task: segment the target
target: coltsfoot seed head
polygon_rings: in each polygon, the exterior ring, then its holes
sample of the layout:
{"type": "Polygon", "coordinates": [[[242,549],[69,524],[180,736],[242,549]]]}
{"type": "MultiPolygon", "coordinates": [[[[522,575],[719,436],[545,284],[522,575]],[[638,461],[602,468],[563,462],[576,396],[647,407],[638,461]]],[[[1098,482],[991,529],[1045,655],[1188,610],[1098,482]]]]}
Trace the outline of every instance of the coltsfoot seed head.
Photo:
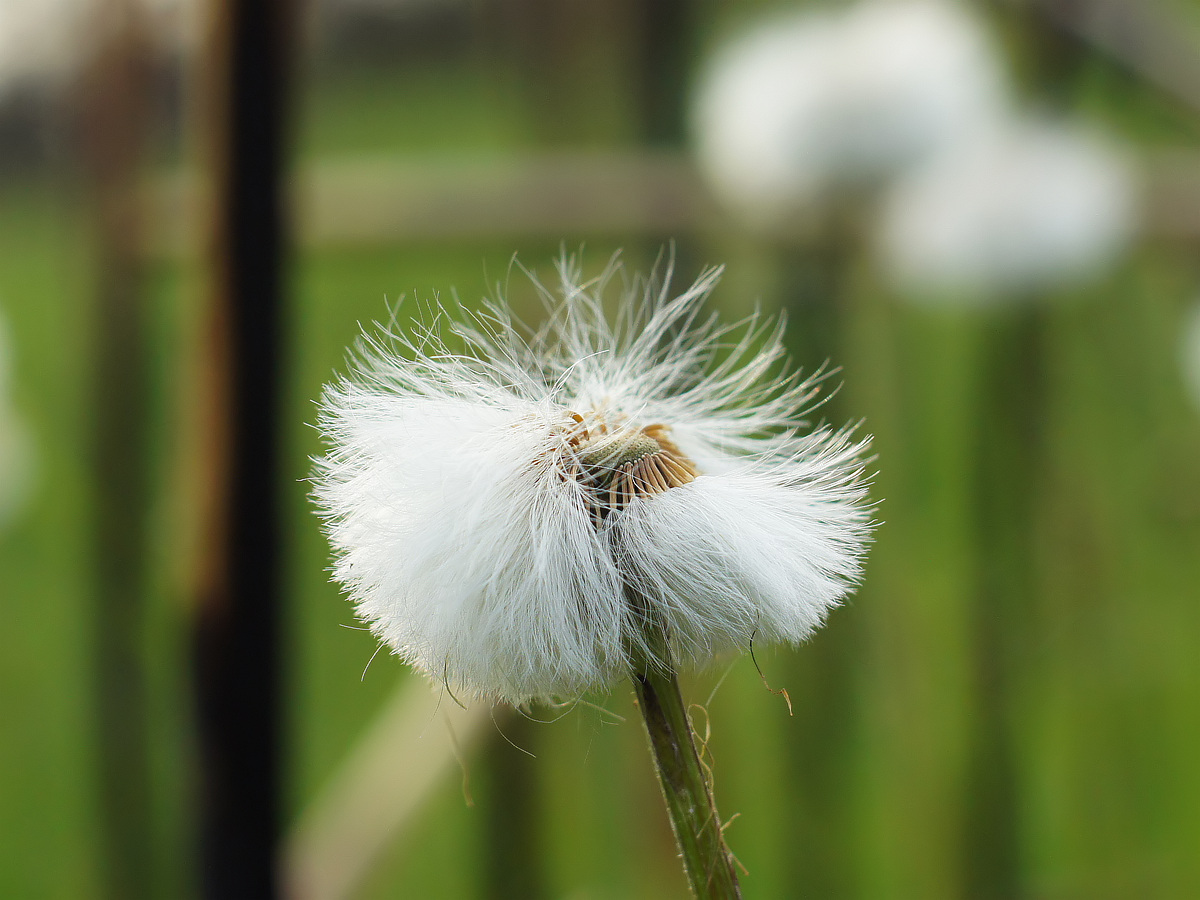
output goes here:
{"type": "Polygon", "coordinates": [[[666,629],[672,665],[703,665],[725,650],[748,648],[750,641],[800,641],[855,585],[870,532],[861,459],[866,444],[842,429],[810,428],[804,419],[821,381],[786,368],[781,325],[754,318],[726,327],[700,311],[720,272],[712,269],[678,297],[669,295],[670,266],[661,279],[633,280],[615,322],[605,318],[600,297],[622,268],[615,259],[599,278],[585,282],[574,259],[562,260],[558,291],[541,289],[549,319],[539,331],[523,329],[499,300],[479,314],[439,309],[434,325],[364,339],[351,375],[326,388],[319,421],[330,448],[316,463],[314,494],[335,552],[334,574],[374,633],[406,661],[456,690],[517,703],[539,698],[573,696],[627,674],[632,654],[649,655],[642,628],[647,612],[666,629]],[[466,350],[453,352],[447,329],[466,350]],[[632,609],[631,592],[650,608],[632,609]]]}

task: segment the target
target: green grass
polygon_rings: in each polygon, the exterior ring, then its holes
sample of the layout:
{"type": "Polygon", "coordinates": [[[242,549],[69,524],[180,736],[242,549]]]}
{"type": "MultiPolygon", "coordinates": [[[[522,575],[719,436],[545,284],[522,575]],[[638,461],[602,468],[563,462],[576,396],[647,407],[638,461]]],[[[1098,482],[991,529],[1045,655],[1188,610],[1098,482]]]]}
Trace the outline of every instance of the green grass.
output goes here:
{"type": "Polygon", "coordinates": [[[96,869],[91,837],[95,825],[89,770],[91,728],[87,695],[89,657],[84,524],[87,498],[84,463],[83,355],[86,349],[84,292],[87,266],[80,226],[62,194],[42,183],[6,192],[0,202],[0,310],[7,319],[14,345],[12,402],[35,435],[37,456],[37,490],[24,515],[0,534],[0,589],[5,622],[0,667],[0,708],[3,712],[5,737],[0,743],[0,813],[6,838],[0,847],[0,894],[7,896],[87,896],[94,893],[96,869]]]}

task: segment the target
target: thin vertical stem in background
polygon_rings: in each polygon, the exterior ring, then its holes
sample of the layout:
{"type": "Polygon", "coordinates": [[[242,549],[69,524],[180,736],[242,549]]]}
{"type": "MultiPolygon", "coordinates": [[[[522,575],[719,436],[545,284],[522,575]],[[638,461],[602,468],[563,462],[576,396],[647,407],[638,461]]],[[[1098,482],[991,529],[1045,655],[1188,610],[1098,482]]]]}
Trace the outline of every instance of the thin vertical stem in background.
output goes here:
{"type": "Polygon", "coordinates": [[[204,564],[199,590],[195,642],[200,754],[202,894],[210,898],[270,898],[277,894],[276,856],[279,837],[280,728],[278,627],[280,596],[278,405],[285,230],[283,195],[284,123],[291,17],[287,0],[213,0],[204,71],[207,81],[203,122],[213,204],[210,256],[211,304],[207,413],[209,503],[204,564]]]}
{"type": "Polygon", "coordinates": [[[146,680],[142,650],[144,620],[148,490],[147,415],[147,361],[143,308],[143,253],[137,189],[149,123],[149,59],[137,3],[116,2],[91,12],[103,25],[80,85],[80,151],[95,223],[97,293],[93,310],[90,446],[93,494],[91,532],[92,548],[94,698],[103,890],[106,897],[133,900],[150,897],[153,849],[147,764],[146,680]]]}
{"type": "Polygon", "coordinates": [[[519,711],[503,706],[498,706],[490,712],[495,735],[484,757],[484,775],[487,780],[486,806],[482,809],[485,832],[483,896],[496,900],[538,900],[550,896],[544,872],[544,848],[539,835],[540,802],[539,761],[528,748],[539,746],[538,723],[519,711]]]}
{"type": "Polygon", "coordinates": [[[639,131],[644,144],[653,147],[683,148],[686,144],[686,114],[689,78],[692,73],[693,29],[694,5],[688,0],[658,0],[652,3],[633,3],[630,12],[638,39],[638,87],[637,106],[641,121],[639,131]]]}
{"type": "Polygon", "coordinates": [[[1018,802],[1020,787],[1015,744],[1014,707],[1020,672],[1029,665],[1020,658],[1032,645],[1029,635],[1036,622],[1034,599],[1036,580],[1034,571],[1036,498],[1044,457],[1042,446],[1044,395],[1041,310],[1015,312],[1013,321],[997,322],[988,344],[979,413],[976,483],[978,591],[975,601],[976,718],[969,760],[962,853],[965,895],[982,900],[1000,900],[1024,895],[1018,802]]]}
{"type": "MultiPolygon", "coordinates": [[[[977,587],[973,610],[975,682],[974,730],[968,748],[962,846],[963,892],[979,900],[998,900],[1029,894],[1028,861],[1024,858],[1019,747],[1021,686],[1029,673],[1037,673],[1038,622],[1037,517],[1046,461],[1046,308],[1052,297],[1029,295],[1006,316],[995,318],[985,339],[978,408],[975,484],[977,587]]],[[[1092,54],[1086,48],[1042,26],[1037,12],[1063,4],[1037,2],[1010,9],[1010,22],[1018,37],[1031,81],[1052,105],[1070,110],[1092,54]]]]}
{"type": "MultiPolygon", "coordinates": [[[[788,887],[802,885],[813,898],[852,895],[860,873],[853,860],[853,794],[860,764],[857,752],[862,718],[859,714],[864,635],[861,623],[852,608],[834,609],[820,639],[803,646],[787,663],[783,672],[770,676],[788,685],[795,716],[779,715],[779,751],[785,760],[781,788],[791,800],[782,807],[777,849],[788,887]]],[[[789,349],[799,365],[809,373],[841,367],[846,326],[856,300],[853,268],[862,249],[865,215],[861,199],[848,195],[829,207],[810,243],[802,245],[783,245],[774,247],[780,274],[782,304],[790,320],[789,349]]],[[[826,421],[848,420],[838,396],[827,397],[812,417],[826,421]]],[[[836,376],[822,392],[830,394],[839,389],[836,376]]]]}

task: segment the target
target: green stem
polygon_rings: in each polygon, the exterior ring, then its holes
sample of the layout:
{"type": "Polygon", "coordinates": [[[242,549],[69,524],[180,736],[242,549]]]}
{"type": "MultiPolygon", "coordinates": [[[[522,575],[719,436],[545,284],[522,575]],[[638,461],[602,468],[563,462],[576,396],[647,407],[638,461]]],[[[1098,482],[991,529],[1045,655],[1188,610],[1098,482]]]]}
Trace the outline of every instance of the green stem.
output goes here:
{"type": "MultiPolygon", "coordinates": [[[[632,677],[639,707],[646,727],[660,785],[693,894],[699,900],[734,900],[741,897],[732,855],[725,844],[721,820],[716,809],[707,777],[696,748],[691,725],[674,670],[665,663],[648,661],[635,667],[632,677]]],[[[668,659],[666,639],[660,628],[649,626],[653,655],[660,660],[668,659]]]]}

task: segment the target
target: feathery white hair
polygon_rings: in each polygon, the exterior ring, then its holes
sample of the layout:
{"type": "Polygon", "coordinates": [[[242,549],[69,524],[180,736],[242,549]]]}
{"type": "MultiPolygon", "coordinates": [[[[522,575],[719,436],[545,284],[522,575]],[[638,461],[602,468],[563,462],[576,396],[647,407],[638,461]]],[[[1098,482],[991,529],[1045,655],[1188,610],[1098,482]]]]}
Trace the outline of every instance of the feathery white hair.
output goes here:
{"type": "Polygon", "coordinates": [[[751,225],[770,228],[787,222],[831,191],[847,185],[877,181],[934,155],[1007,113],[1008,100],[1005,74],[982,26],[963,6],[939,0],[874,0],[834,11],[808,10],[767,20],[721,49],[702,75],[692,111],[699,166],[719,198],[751,225]]]}
{"type": "Polygon", "coordinates": [[[796,642],[805,638],[855,585],[869,532],[861,458],[865,445],[846,430],[806,427],[818,380],[787,371],[780,323],[753,317],[737,326],[721,326],[701,309],[721,270],[707,270],[685,293],[669,296],[670,264],[661,279],[633,279],[614,323],[601,310],[605,287],[624,270],[615,256],[601,277],[585,282],[575,259],[561,260],[557,294],[538,285],[549,320],[535,332],[518,323],[501,300],[488,304],[483,313],[452,316],[439,305],[433,322],[406,336],[395,329],[361,343],[353,373],[325,389],[319,421],[332,449],[318,461],[314,492],[336,554],[335,575],[375,634],[410,664],[452,687],[516,703],[552,696],[574,696],[628,673],[632,654],[646,655],[645,621],[650,618],[669,634],[671,659],[651,662],[701,666],[723,650],[749,647],[751,640],[796,642]]]}

